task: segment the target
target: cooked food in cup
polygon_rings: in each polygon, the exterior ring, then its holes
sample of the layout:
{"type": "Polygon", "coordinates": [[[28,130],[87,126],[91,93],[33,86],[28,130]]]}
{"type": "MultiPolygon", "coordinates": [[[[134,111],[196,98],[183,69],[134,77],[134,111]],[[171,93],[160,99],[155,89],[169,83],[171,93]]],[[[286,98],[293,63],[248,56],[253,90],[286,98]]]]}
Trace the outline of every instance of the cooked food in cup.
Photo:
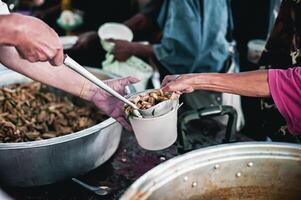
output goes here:
{"type": "MultiPolygon", "coordinates": [[[[129,100],[135,104],[140,110],[146,110],[151,108],[165,101],[170,100],[174,100],[178,99],[178,95],[172,92],[164,92],[160,89],[156,90],[152,90],[152,91],[140,94],[137,95],[130,98],[129,100]]],[[[127,105],[126,104],[124,109],[127,116],[135,116],[134,111],[134,110],[131,106],[127,105]]]]}
{"type": "Polygon", "coordinates": [[[92,126],[108,118],[92,105],[88,104],[80,104],[80,101],[74,99],[70,96],[62,95],[52,92],[53,88],[41,84],[37,82],[31,82],[33,83],[23,85],[17,84],[2,88],[0,88],[0,143],[10,143],[34,141],[52,138],[76,132],[92,126]]]}

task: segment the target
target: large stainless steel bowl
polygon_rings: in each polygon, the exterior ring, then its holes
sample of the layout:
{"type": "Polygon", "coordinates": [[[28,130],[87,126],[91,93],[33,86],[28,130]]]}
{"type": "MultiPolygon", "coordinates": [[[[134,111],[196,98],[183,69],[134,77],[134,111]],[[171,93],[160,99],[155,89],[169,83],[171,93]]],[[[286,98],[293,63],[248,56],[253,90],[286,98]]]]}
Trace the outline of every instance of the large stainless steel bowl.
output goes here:
{"type": "Polygon", "coordinates": [[[286,199],[293,200],[301,200],[301,145],[282,143],[248,142],[243,143],[227,144],[196,150],[170,160],[156,167],[137,180],[126,192],[121,198],[121,200],[179,200],[177,199],[200,200],[282,200],[286,199]]]}
{"type": "MultiPolygon", "coordinates": [[[[0,143],[0,185],[17,186],[34,186],[48,184],[64,179],[80,175],[93,169],[99,166],[110,158],[114,153],[119,145],[122,129],[121,125],[111,118],[100,123],[81,131],[64,136],[40,141],[17,143],[0,143]]],[[[31,81],[31,80],[15,72],[5,70],[5,72],[0,72],[0,86],[16,83],[23,83],[31,81]]],[[[107,79],[111,77],[99,70],[89,69],[101,79],[107,79]]]]}

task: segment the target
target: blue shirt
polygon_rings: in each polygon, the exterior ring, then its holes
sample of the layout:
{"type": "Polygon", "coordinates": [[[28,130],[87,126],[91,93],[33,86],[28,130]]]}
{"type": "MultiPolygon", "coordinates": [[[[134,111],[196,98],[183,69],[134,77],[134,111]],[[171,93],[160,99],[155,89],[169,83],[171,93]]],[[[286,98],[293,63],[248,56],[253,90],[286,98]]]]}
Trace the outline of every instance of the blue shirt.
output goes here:
{"type": "Polygon", "coordinates": [[[173,74],[175,74],[209,72],[219,72],[223,67],[225,61],[228,57],[229,53],[228,52],[229,44],[226,38],[228,23],[228,15],[227,0],[165,0],[163,4],[157,21],[163,33],[161,43],[153,46],[156,57],[161,64],[173,74]]]}

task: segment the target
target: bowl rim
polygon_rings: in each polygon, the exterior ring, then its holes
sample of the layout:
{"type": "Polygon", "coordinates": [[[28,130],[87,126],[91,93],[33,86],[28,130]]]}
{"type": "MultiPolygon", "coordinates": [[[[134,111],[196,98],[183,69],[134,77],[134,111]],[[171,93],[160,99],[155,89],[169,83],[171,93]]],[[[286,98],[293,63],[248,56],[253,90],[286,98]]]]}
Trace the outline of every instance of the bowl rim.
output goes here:
{"type": "MultiPolygon", "coordinates": [[[[71,141],[91,135],[99,132],[105,128],[116,123],[117,124],[118,124],[116,120],[112,118],[109,118],[95,125],[77,132],[72,133],[65,135],[43,140],[35,141],[24,142],[14,143],[0,143],[0,150],[14,149],[18,149],[31,148],[49,146],[62,143],[71,141]]],[[[121,126],[120,123],[119,126],[121,126]]]]}
{"type": "Polygon", "coordinates": [[[202,166],[214,166],[215,163],[220,163],[224,159],[230,160],[237,157],[252,156],[260,156],[260,159],[274,156],[289,159],[301,160],[300,156],[301,148],[300,144],[281,142],[252,141],[250,142],[240,142],[215,145],[198,149],[176,156],[156,166],[144,174],[131,184],[122,195],[120,200],[137,199],[135,194],[141,194],[138,199],[147,199],[159,187],[164,184],[167,179],[170,178],[179,177],[195,167],[202,166]]]}
{"type": "MultiPolygon", "coordinates": [[[[74,140],[94,134],[99,132],[103,129],[107,127],[116,123],[120,126],[121,126],[116,120],[111,117],[95,125],[82,130],[65,135],[52,138],[43,140],[36,141],[20,142],[16,143],[12,142],[8,143],[0,143],[0,150],[15,149],[22,149],[40,147],[49,146],[71,141],[74,140]]],[[[9,69],[7,70],[0,71],[0,76],[2,75],[17,74],[29,80],[31,80],[31,79],[17,72],[16,72],[9,69]]],[[[87,70],[103,73],[104,71],[102,70],[89,67],[85,66],[87,70]]],[[[108,76],[112,76],[109,78],[119,78],[119,77],[108,74],[108,76]]]]}
{"type": "MultiPolygon", "coordinates": [[[[129,34],[129,39],[125,39],[128,41],[132,41],[134,37],[134,35],[131,29],[125,25],[121,23],[113,22],[107,22],[103,24],[99,27],[97,32],[100,39],[103,40],[107,39],[108,38],[103,38],[102,36],[104,33],[105,28],[109,26],[113,26],[122,28],[123,29],[129,34]]],[[[123,33],[126,34],[125,32],[123,33]]]]}

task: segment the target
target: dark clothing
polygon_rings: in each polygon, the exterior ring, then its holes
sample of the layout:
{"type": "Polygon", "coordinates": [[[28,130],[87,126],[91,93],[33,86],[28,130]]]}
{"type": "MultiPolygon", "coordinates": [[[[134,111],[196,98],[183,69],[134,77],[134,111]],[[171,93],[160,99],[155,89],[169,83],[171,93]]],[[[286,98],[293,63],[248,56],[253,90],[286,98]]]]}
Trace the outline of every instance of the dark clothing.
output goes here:
{"type": "Polygon", "coordinates": [[[83,1],[79,0],[72,0],[72,8],[82,10],[84,13],[84,26],[80,28],[88,31],[93,30],[97,30],[103,23],[110,22],[118,22],[122,23],[124,21],[128,19],[138,12],[138,5],[132,2],[135,1],[129,0],[112,0],[106,1],[100,0],[96,4],[94,0],[87,0],[83,1]]]}
{"type": "Polygon", "coordinates": [[[260,64],[268,65],[272,68],[280,68],[285,69],[294,65],[301,66],[301,56],[300,52],[301,46],[301,2],[294,0],[283,0],[281,6],[279,13],[277,18],[272,32],[266,46],[266,50],[264,52],[261,59],[260,64]]]}
{"type": "MultiPolygon", "coordinates": [[[[265,66],[266,68],[281,69],[286,69],[296,65],[301,66],[301,56],[300,52],[301,46],[301,2],[294,0],[283,0],[280,9],[279,13],[277,18],[272,32],[268,40],[260,61],[260,64],[265,66]]],[[[263,132],[273,139],[271,140],[278,141],[299,142],[298,137],[297,139],[288,132],[286,127],[286,123],[283,117],[281,116],[272,99],[262,99],[261,104],[263,112],[264,119],[263,126],[263,132]]]]}

